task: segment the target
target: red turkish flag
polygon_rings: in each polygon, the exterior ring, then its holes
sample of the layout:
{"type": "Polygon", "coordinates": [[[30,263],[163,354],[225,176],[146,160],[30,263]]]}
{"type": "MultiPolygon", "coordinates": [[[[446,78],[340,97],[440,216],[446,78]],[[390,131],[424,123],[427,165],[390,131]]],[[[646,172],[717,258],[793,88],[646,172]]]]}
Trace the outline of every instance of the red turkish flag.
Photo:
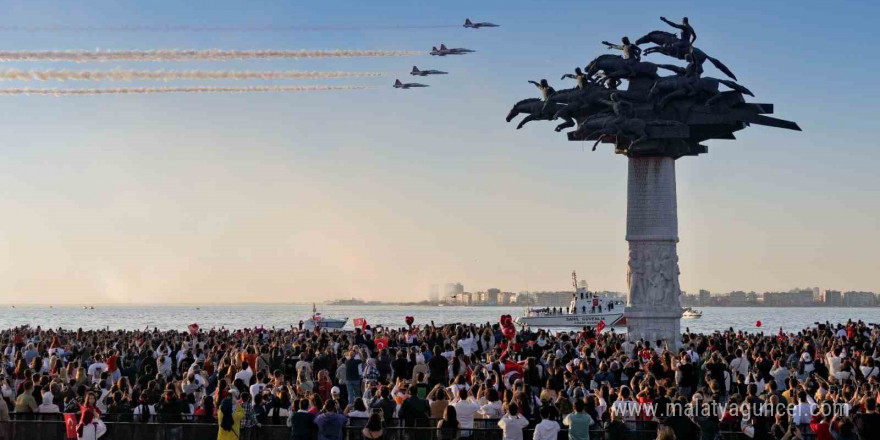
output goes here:
{"type": "Polygon", "coordinates": [[[598,333],[601,333],[602,331],[606,326],[604,319],[600,320],[596,327],[598,333]]]}
{"type": "Polygon", "coordinates": [[[76,418],[76,414],[72,413],[64,413],[64,419],[66,430],[66,439],[78,439],[77,430],[77,426],[78,422],[76,418]]]}
{"type": "Polygon", "coordinates": [[[361,328],[362,330],[366,328],[367,324],[367,321],[363,318],[355,318],[353,321],[355,328],[361,328]]]}
{"type": "Polygon", "coordinates": [[[376,338],[375,341],[376,350],[381,350],[387,347],[388,345],[388,339],[386,338],[376,338]]]}

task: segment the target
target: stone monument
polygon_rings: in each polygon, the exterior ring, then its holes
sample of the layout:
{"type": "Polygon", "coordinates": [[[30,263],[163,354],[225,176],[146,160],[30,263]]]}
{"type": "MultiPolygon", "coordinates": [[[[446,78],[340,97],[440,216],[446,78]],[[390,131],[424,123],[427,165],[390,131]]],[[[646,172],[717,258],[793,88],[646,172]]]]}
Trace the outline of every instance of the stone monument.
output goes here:
{"type": "Polygon", "coordinates": [[[604,54],[593,59],[587,66],[563,77],[575,79],[578,87],[556,91],[544,80],[536,83],[544,99],[531,98],[519,101],[508,114],[508,122],[521,113],[527,114],[516,129],[533,120],[562,120],[555,131],[576,128],[566,134],[571,141],[593,141],[593,151],[601,143],[614,144],[615,152],[628,158],[626,239],[629,246],[627,269],[628,296],[625,314],[629,339],[650,341],[666,340],[672,348],[679,346],[681,309],[677,247],[678,229],[675,173],[675,159],[707,153],[708,149],[702,142],[712,139],[735,140],[734,132],[754,124],[801,131],[796,123],[767,116],[773,113],[773,104],[747,103],[743,95],[754,96],[751,91],[734,81],[736,77],[725,65],[693,45],[697,36],[686,18],[678,24],[661,17],[664,22],[681,30],[681,37],[665,31],[653,31],[632,43],[624,36],[620,45],[603,42],[610,49],[622,49],[623,55],[604,54]],[[641,58],[655,53],[686,61],[686,66],[650,63],[641,58]],[[705,60],[731,80],[703,76],[705,60]],[[628,83],[625,90],[617,90],[624,80],[628,83]],[[643,51],[638,45],[655,44],[643,51]],[[673,73],[666,76],[658,75],[661,70],[673,73]]]}

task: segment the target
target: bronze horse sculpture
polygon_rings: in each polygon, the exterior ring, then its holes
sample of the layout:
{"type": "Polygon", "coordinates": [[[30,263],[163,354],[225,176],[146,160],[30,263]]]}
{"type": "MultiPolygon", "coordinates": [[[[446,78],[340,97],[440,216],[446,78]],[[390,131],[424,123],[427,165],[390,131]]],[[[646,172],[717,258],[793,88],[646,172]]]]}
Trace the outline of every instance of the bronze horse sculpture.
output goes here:
{"type": "Polygon", "coordinates": [[[682,45],[680,40],[675,34],[658,30],[653,31],[638,39],[635,44],[639,45],[649,43],[655,43],[657,46],[646,49],[643,53],[646,55],[657,52],[677,59],[684,60],[692,53],[695,59],[693,60],[701,72],[703,63],[708,60],[717,68],[726,75],[735,80],[738,78],[720,61],[708,55],[697,47],[686,45],[682,45]],[[684,48],[688,46],[691,50],[684,48]]]}

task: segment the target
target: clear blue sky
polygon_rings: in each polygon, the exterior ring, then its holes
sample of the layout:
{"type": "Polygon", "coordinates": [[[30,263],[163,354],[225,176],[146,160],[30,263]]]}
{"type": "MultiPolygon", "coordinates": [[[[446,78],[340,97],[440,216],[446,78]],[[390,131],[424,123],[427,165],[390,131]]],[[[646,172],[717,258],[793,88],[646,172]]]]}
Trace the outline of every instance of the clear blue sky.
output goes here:
{"type": "MultiPolygon", "coordinates": [[[[441,43],[478,50],[469,56],[206,63],[8,63],[0,68],[147,69],[356,70],[390,72],[392,77],[325,81],[334,84],[373,84],[378,90],[292,94],[107,96],[58,98],[30,96],[2,97],[4,153],[0,158],[0,302],[312,300],[348,296],[399,299],[425,296],[428,284],[461,281],[468,290],[564,289],[573,268],[596,289],[625,290],[625,244],[624,237],[626,161],[606,149],[594,152],[553,132],[550,124],[535,123],[518,132],[503,119],[513,102],[536,93],[526,80],[546,78],[561,88],[560,75],[607,51],[599,42],[668,28],[657,18],[689,16],[703,50],[725,62],[760,101],[776,103],[777,116],[800,123],[803,133],[754,126],[737,134],[741,140],[709,142],[710,154],[678,161],[681,277],[683,290],[775,290],[807,285],[841,289],[880,290],[880,205],[877,201],[880,131],[876,122],[880,63],[870,45],[880,6],[866,2],[591,2],[456,2],[87,1],[14,1],[3,13],[2,25],[378,25],[461,24],[465,17],[502,24],[502,28],[471,30],[461,28],[227,33],[207,32],[0,32],[0,50],[211,48],[236,49],[426,49],[441,43]],[[390,89],[396,73],[404,80],[412,65],[449,71],[450,75],[422,80],[433,87],[406,92],[390,89]]],[[[67,87],[244,84],[224,81],[144,83],[0,83],[0,87],[67,87]]]]}

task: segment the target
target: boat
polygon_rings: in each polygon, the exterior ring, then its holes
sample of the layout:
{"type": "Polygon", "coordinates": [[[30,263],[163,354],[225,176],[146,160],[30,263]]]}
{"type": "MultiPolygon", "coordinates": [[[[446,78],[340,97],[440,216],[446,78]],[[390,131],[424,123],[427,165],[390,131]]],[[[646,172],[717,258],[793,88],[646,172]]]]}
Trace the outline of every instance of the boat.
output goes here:
{"type": "Polygon", "coordinates": [[[702,311],[688,307],[682,309],[682,318],[685,319],[694,319],[701,318],[702,316],[702,311]]]}
{"type": "Polygon", "coordinates": [[[514,319],[515,323],[522,327],[549,328],[595,326],[604,321],[604,326],[609,327],[621,325],[625,322],[624,310],[625,306],[624,302],[605,296],[600,296],[588,291],[586,287],[578,287],[576,273],[572,271],[573,284],[575,289],[569,306],[565,308],[559,307],[526,308],[523,315],[514,319]]]}
{"type": "Polygon", "coordinates": [[[348,317],[342,318],[333,318],[324,316],[319,312],[318,312],[315,304],[313,304],[312,316],[304,322],[304,330],[314,331],[316,328],[337,330],[343,328],[348,321],[348,317]]]}

